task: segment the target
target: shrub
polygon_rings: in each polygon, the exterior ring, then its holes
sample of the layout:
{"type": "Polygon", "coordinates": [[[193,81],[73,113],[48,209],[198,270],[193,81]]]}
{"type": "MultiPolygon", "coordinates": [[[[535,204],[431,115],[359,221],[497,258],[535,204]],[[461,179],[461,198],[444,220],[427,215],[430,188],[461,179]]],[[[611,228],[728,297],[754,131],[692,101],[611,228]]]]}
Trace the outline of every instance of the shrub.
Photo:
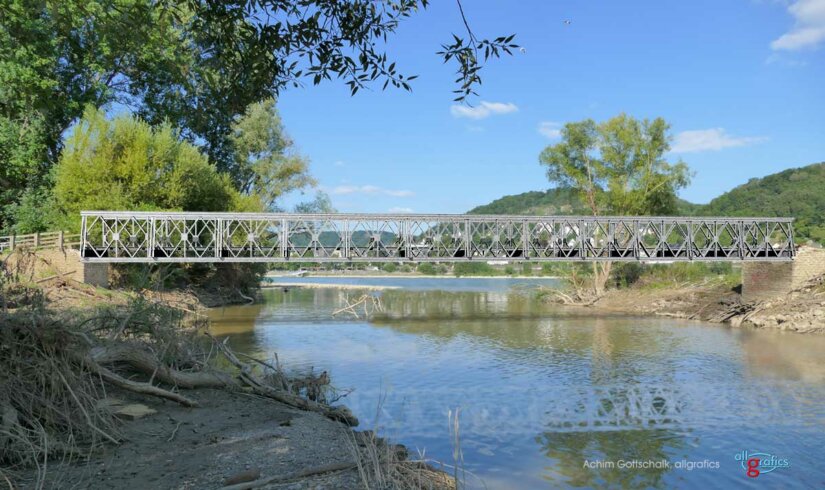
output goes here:
{"type": "Polygon", "coordinates": [[[465,276],[494,275],[495,273],[494,268],[485,262],[462,262],[454,264],[454,273],[456,277],[465,276]]]}
{"type": "Polygon", "coordinates": [[[126,114],[109,121],[102,111],[89,107],[69,137],[54,172],[55,183],[53,192],[56,205],[63,214],[69,229],[79,229],[80,210],[170,210],[197,211],[260,210],[261,206],[255,197],[243,197],[236,191],[227,175],[220,173],[194,145],[180,138],[179,134],[169,125],[154,127],[135,117],[126,114]]]}
{"type": "Polygon", "coordinates": [[[432,264],[428,263],[422,263],[418,265],[417,270],[420,274],[427,275],[434,275],[436,274],[436,270],[434,266],[432,264]]]}

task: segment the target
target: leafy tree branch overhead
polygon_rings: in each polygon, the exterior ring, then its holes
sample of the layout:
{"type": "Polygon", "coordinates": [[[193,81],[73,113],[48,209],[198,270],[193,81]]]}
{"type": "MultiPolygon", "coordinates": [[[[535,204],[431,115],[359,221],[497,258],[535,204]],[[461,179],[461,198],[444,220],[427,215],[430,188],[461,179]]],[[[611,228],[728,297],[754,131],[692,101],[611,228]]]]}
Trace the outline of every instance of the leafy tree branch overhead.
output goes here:
{"type": "MultiPolygon", "coordinates": [[[[0,0],[0,141],[4,142],[0,155],[1,208],[20,202],[24,189],[47,186],[49,170],[60,154],[67,130],[78,121],[87,105],[102,107],[112,103],[121,104],[152,125],[168,124],[179,129],[182,137],[199,145],[219,171],[231,174],[237,186],[249,182],[243,175],[249,159],[238,158],[234,128],[249,106],[272,97],[287,88],[334,79],[348,85],[353,95],[366,86],[411,90],[415,75],[405,75],[384,50],[402,21],[428,7],[429,0],[0,0]]],[[[458,74],[456,93],[458,100],[466,100],[481,81],[479,74],[485,61],[515,48],[512,35],[486,40],[475,36],[460,1],[456,2],[465,37],[457,36],[439,52],[445,62],[455,62],[458,74]]]]}

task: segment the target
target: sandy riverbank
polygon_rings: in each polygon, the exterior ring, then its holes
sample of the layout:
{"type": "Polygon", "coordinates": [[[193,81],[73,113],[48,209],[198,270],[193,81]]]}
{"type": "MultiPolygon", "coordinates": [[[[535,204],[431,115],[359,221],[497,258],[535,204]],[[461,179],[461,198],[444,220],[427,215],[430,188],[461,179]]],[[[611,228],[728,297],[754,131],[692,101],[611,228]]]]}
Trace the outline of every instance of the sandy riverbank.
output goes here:
{"type": "Polygon", "coordinates": [[[138,419],[124,421],[120,428],[124,442],[117,446],[110,445],[85,463],[62,465],[59,470],[50,472],[47,487],[100,489],[125,488],[211,489],[247,483],[244,488],[289,489],[307,488],[336,489],[365,487],[358,469],[372,463],[358,455],[369,446],[387,448],[379,451],[391,452],[397,460],[386,464],[403,464],[435,488],[454,488],[447,476],[422,465],[403,461],[407,451],[401,446],[389,446],[369,432],[358,432],[316,413],[295,409],[271,400],[246,393],[215,389],[199,389],[186,392],[201,406],[193,409],[157,399],[139,398],[115,391],[109,394],[111,399],[143,405],[148,414],[138,419]]]}
{"type": "Polygon", "coordinates": [[[397,273],[389,274],[385,273],[377,274],[323,274],[309,273],[303,276],[296,276],[292,275],[267,273],[264,277],[272,279],[281,279],[301,277],[308,278],[350,278],[361,279],[384,278],[423,279],[562,279],[562,277],[556,276],[548,276],[506,275],[471,275],[465,276],[443,275],[425,275],[413,273],[408,274],[402,273],[397,273]]]}
{"type": "Polygon", "coordinates": [[[664,316],[726,324],[736,327],[743,326],[775,329],[800,333],[825,333],[825,275],[811,281],[807,285],[784,296],[769,300],[754,302],[743,302],[739,293],[727,287],[716,285],[698,285],[675,288],[646,290],[638,288],[611,290],[595,303],[585,308],[595,311],[664,316]]]}
{"type": "MultiPolygon", "coordinates": [[[[39,464],[5,466],[5,458],[0,457],[0,477],[11,478],[15,488],[218,488],[248,482],[231,488],[384,488],[387,482],[374,480],[375,474],[400,481],[411,478],[424,484],[412,488],[456,488],[450,477],[422,463],[406,460],[406,451],[367,432],[358,431],[330,417],[326,405],[297,403],[291,389],[272,387],[256,391],[238,372],[207,359],[219,354],[211,351],[204,362],[193,326],[203,325],[205,307],[236,299],[182,291],[131,291],[96,288],[59,276],[36,283],[2,285],[6,308],[1,319],[7,337],[29,332],[31,321],[41,318],[61,335],[74,332],[101,351],[114,347],[149,361],[115,360],[107,363],[107,379],[124,376],[129,386],[107,383],[105,390],[79,392],[85,407],[80,410],[95,417],[92,427],[106,420],[106,441],[96,443],[91,451],[81,429],[75,455],[59,454],[54,440],[47,445],[52,457],[44,464],[38,449],[32,448],[39,464]],[[186,312],[191,321],[179,324],[163,322],[153,312],[147,316],[147,303],[186,312]],[[215,374],[209,388],[185,385],[206,372],[215,374]],[[111,318],[117,326],[117,336],[107,329],[94,328],[83,317],[105,324],[111,318]],[[170,364],[147,372],[143,364],[170,360],[170,364]],[[44,298],[43,310],[25,308],[40,297],[44,298]],[[177,334],[176,328],[193,335],[177,334]],[[185,381],[170,382],[176,376],[185,381]]],[[[10,400],[0,397],[4,429],[10,412],[21,420],[30,414],[25,405],[13,408],[31,390],[19,390],[10,400]]],[[[73,384],[83,372],[70,360],[53,369],[66,369],[64,376],[73,384]]],[[[75,343],[59,342],[52,348],[66,348],[82,359],[84,350],[72,350],[75,343]]],[[[9,449],[8,440],[0,438],[0,455],[9,449]]],[[[18,343],[40,337],[21,337],[18,343]]],[[[44,370],[44,376],[58,375],[44,370]]]]}

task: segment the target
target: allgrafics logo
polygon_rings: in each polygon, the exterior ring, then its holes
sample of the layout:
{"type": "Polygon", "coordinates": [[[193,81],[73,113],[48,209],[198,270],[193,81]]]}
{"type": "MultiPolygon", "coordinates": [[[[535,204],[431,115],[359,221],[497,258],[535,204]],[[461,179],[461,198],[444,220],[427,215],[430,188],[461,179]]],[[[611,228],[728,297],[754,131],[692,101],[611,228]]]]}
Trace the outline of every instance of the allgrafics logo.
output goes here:
{"type": "Polygon", "coordinates": [[[735,459],[740,462],[741,467],[745,470],[747,476],[751,478],[756,478],[763,474],[769,473],[779,468],[786,468],[790,466],[787,458],[780,458],[770,453],[760,452],[750,452],[746,450],[736,454],[735,459]]]}

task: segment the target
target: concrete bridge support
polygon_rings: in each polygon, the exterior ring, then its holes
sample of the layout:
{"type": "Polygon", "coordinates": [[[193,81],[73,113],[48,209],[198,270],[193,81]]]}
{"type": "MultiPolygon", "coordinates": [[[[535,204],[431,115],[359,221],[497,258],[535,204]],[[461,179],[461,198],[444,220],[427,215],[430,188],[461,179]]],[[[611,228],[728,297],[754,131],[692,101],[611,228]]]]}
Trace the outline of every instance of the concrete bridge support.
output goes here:
{"type": "Polygon", "coordinates": [[[98,287],[109,288],[109,278],[110,268],[108,263],[86,263],[78,261],[78,267],[75,274],[75,280],[98,287]]]}
{"type": "Polygon", "coordinates": [[[756,301],[776,298],[786,294],[802,286],[809,280],[819,275],[825,274],[825,249],[820,249],[809,247],[800,247],[797,251],[797,256],[793,262],[744,262],[742,268],[742,297],[744,301],[756,301]]]}

